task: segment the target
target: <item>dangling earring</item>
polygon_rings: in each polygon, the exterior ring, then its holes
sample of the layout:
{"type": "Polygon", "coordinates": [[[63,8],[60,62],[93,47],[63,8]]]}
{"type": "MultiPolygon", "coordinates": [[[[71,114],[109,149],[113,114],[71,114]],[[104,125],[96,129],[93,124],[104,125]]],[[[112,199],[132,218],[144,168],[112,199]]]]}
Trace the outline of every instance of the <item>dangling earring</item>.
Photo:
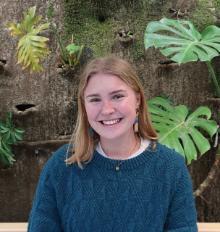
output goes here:
{"type": "Polygon", "coordinates": [[[138,118],[138,111],[137,109],[136,119],[135,117],[134,126],[134,132],[137,133],[139,132],[138,125],[139,127],[138,118]]]}
{"type": "Polygon", "coordinates": [[[89,126],[88,130],[89,136],[93,137],[94,136],[94,132],[93,128],[89,126]]]}

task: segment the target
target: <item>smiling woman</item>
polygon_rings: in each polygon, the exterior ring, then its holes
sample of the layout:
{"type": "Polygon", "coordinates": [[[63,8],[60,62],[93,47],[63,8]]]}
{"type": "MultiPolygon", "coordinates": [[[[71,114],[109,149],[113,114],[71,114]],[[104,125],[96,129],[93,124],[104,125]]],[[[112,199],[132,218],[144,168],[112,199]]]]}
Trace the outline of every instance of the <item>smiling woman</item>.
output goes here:
{"type": "Polygon", "coordinates": [[[126,159],[140,147],[138,146],[134,149],[137,143],[140,145],[140,139],[142,138],[149,142],[150,140],[157,141],[157,135],[151,123],[148,112],[143,88],[135,72],[128,62],[115,57],[106,57],[93,60],[87,65],[81,76],[78,95],[78,114],[76,126],[72,143],[72,155],[66,162],[71,163],[77,162],[79,166],[82,162],[86,162],[91,160],[96,146],[101,144],[102,149],[112,158],[119,159],[126,159]],[[118,120],[118,123],[113,124],[113,120],[118,120]],[[137,132],[135,133],[135,126],[137,132]]]}
{"type": "Polygon", "coordinates": [[[85,100],[85,107],[88,120],[89,124],[93,129],[99,136],[99,141],[104,151],[112,158],[118,158],[124,155],[123,158],[127,158],[131,155],[130,152],[136,152],[132,149],[137,142],[138,138],[135,135],[133,127],[140,103],[140,95],[137,93],[123,81],[115,75],[98,73],[94,75],[89,79],[88,83],[84,92],[85,100]],[[124,144],[129,144],[129,146],[124,146],[124,144]]]}
{"type": "Polygon", "coordinates": [[[93,60],[86,67],[81,77],[78,94],[78,115],[75,130],[70,143],[60,148],[50,159],[45,166],[40,178],[29,220],[28,231],[32,232],[47,231],[51,232],[92,231],[119,231],[134,232],[138,231],[159,232],[197,232],[195,204],[192,193],[192,186],[189,174],[182,156],[157,142],[157,135],[151,123],[146,104],[143,88],[136,74],[128,62],[115,57],[105,57],[93,60]]]}

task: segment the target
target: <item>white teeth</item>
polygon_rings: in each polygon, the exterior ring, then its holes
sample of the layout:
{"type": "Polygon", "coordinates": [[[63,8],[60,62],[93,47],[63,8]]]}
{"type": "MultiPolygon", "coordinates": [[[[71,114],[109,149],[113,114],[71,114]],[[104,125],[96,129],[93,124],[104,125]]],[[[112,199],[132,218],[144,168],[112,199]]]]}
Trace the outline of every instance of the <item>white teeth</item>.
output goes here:
{"type": "Polygon", "coordinates": [[[102,121],[103,124],[108,125],[112,125],[117,123],[121,120],[120,119],[116,119],[114,120],[108,120],[102,121]]]}

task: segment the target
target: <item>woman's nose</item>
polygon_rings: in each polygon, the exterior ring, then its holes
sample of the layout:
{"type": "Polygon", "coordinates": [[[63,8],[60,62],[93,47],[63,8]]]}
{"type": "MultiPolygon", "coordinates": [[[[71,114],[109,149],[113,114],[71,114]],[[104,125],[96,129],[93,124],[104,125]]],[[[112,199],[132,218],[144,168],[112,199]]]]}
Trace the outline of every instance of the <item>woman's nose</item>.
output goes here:
{"type": "Polygon", "coordinates": [[[102,110],[102,114],[110,114],[114,112],[115,110],[113,104],[109,101],[105,101],[104,103],[103,101],[102,110]]]}

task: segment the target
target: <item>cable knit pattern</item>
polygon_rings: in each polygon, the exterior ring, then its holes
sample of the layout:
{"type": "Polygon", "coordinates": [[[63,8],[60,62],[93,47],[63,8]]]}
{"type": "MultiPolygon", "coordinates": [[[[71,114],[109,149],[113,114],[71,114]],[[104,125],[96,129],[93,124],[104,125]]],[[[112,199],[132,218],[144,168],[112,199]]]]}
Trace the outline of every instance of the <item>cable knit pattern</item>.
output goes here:
{"type": "Polygon", "coordinates": [[[46,164],[41,174],[29,219],[28,232],[109,232],[113,231],[122,232],[197,232],[195,204],[192,193],[192,186],[189,174],[186,166],[183,157],[172,150],[158,143],[155,150],[151,146],[137,157],[123,161],[107,159],[95,151],[92,161],[81,169],[75,164],[67,167],[64,162],[67,145],[62,146],[49,160],[46,164]]]}

